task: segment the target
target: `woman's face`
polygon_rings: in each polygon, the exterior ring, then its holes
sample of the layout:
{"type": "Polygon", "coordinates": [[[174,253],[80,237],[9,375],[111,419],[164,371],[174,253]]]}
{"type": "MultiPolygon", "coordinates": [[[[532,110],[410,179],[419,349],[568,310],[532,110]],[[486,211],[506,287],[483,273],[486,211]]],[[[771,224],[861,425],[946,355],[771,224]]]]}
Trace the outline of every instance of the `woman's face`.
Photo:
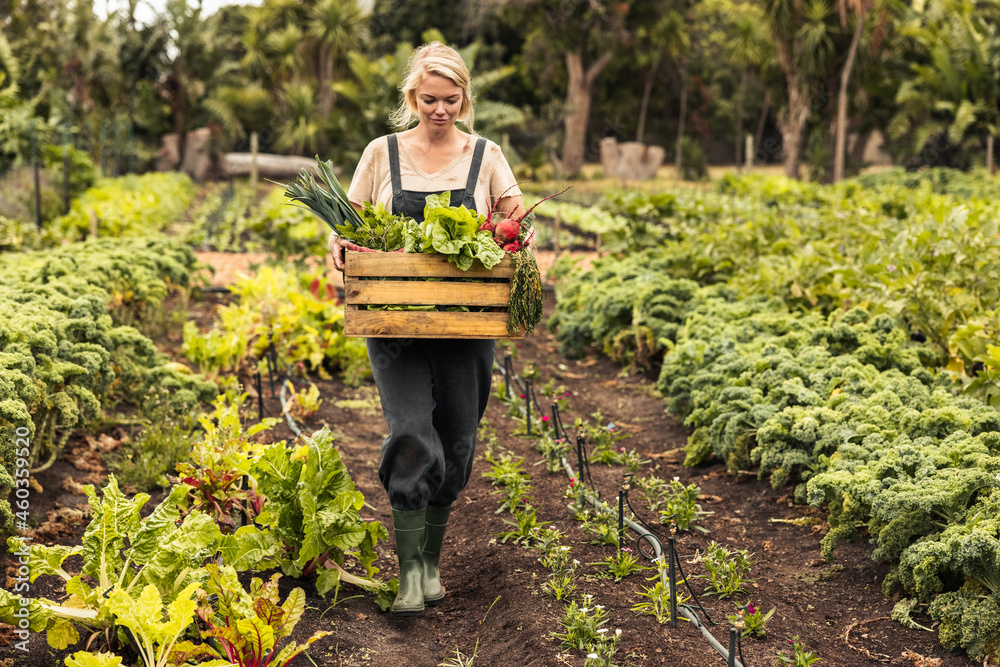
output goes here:
{"type": "Polygon", "coordinates": [[[434,129],[443,129],[453,126],[458,118],[462,106],[463,96],[463,89],[449,79],[434,73],[427,73],[415,91],[415,99],[419,116],[421,122],[434,129]]]}

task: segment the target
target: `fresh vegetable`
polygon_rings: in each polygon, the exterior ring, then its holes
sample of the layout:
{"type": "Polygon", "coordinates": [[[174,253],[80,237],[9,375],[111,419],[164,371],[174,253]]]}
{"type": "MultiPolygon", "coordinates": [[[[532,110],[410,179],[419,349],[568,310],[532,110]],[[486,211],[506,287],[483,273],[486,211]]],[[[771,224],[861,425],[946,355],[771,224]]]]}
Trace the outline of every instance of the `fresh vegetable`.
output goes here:
{"type": "Polygon", "coordinates": [[[345,225],[362,228],[364,222],[352,205],[334,173],[332,161],[321,162],[316,155],[317,166],[311,175],[307,169],[302,169],[296,181],[285,186],[285,194],[290,200],[304,204],[303,208],[313,211],[334,230],[345,225]]]}

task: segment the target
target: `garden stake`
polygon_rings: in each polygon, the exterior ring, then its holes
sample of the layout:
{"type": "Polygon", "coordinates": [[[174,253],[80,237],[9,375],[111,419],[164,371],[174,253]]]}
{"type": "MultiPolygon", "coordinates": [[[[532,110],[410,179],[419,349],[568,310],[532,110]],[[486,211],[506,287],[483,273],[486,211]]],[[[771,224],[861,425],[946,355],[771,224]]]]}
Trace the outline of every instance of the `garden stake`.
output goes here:
{"type": "Polygon", "coordinates": [[[506,354],[504,360],[505,393],[508,400],[511,398],[511,377],[512,373],[511,364],[511,358],[509,354],[506,354]]]}
{"type": "Polygon", "coordinates": [[[735,667],[737,638],[738,632],[736,628],[730,628],[729,647],[729,652],[728,667],[735,667]]]}
{"type": "Polygon", "coordinates": [[[583,435],[578,432],[576,440],[578,464],[578,480],[582,483],[584,479],[583,439],[583,435]]]}
{"type": "Polygon", "coordinates": [[[624,504],[625,490],[621,488],[618,493],[618,551],[620,556],[624,539],[624,504]]]}
{"type": "Polygon", "coordinates": [[[272,332],[269,332],[268,337],[268,346],[266,354],[269,372],[269,379],[272,399],[275,395],[274,384],[274,375],[277,363],[276,356],[276,351],[273,342],[272,332]]]}
{"type": "Polygon", "coordinates": [[[531,416],[532,412],[531,407],[531,401],[532,381],[529,379],[525,381],[525,393],[526,425],[527,435],[529,436],[533,435],[532,433],[531,416]]]}
{"type": "Polygon", "coordinates": [[[675,549],[675,540],[673,526],[671,525],[667,540],[668,546],[668,576],[670,603],[670,624],[672,628],[677,628],[677,599],[675,563],[676,556],[675,549]]]}
{"type": "Polygon", "coordinates": [[[257,393],[258,400],[258,404],[259,422],[263,420],[263,403],[262,392],[261,375],[258,369],[255,374],[255,385],[257,393]]]}

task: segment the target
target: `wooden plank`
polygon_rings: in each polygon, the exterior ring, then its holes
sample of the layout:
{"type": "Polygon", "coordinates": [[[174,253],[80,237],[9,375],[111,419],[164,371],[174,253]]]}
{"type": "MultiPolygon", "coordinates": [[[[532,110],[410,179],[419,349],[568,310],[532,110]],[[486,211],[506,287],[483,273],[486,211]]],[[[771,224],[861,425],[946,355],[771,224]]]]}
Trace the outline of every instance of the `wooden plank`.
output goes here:
{"type": "Polygon", "coordinates": [[[361,280],[354,278],[345,278],[345,303],[350,304],[395,305],[429,305],[506,307],[509,299],[510,283],[483,283],[361,280]]]}
{"type": "Polygon", "coordinates": [[[517,336],[509,337],[506,330],[507,313],[473,313],[405,311],[360,311],[345,312],[345,336],[356,337],[450,338],[488,339],[505,338],[523,338],[523,331],[517,336]]]}
{"type": "Polygon", "coordinates": [[[486,269],[479,260],[474,260],[473,266],[467,271],[462,270],[439,254],[409,253],[382,253],[378,252],[366,253],[348,250],[345,254],[345,276],[352,277],[418,277],[467,278],[510,278],[513,274],[513,263],[509,256],[505,256],[503,260],[492,269],[486,269]]]}

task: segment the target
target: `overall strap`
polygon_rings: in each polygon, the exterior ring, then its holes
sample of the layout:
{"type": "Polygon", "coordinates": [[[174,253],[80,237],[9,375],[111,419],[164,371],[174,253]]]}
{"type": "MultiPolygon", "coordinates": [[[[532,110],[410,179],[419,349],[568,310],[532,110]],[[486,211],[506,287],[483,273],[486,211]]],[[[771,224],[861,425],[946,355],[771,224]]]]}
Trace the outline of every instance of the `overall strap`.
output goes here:
{"type": "Polygon", "coordinates": [[[391,134],[387,136],[388,142],[388,146],[390,173],[393,196],[392,201],[392,210],[394,214],[398,214],[402,212],[404,207],[403,193],[401,183],[398,146],[396,134],[391,134]]]}
{"type": "Polygon", "coordinates": [[[472,211],[475,207],[474,194],[485,149],[487,140],[483,137],[479,137],[477,140],[471,164],[462,204],[472,211]]]}

